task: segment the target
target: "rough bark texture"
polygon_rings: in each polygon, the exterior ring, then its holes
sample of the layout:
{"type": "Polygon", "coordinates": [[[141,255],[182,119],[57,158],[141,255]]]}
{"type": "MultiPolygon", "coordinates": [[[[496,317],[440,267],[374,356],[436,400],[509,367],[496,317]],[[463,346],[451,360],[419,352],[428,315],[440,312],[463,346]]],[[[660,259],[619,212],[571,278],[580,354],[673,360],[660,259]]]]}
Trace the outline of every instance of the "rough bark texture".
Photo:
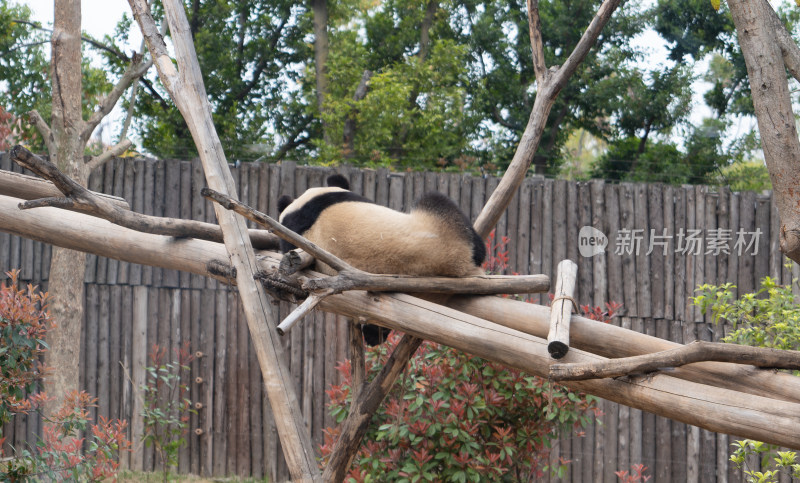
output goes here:
{"type": "MultiPolygon", "coordinates": [[[[87,184],[88,174],[83,161],[84,141],[81,136],[82,121],[81,108],[81,19],[80,0],[56,0],[54,7],[54,28],[51,42],[52,46],[51,74],[52,84],[52,112],[50,154],[61,171],[83,186],[87,184]]],[[[78,368],[80,357],[84,291],[85,253],[54,247],[51,261],[48,291],[51,296],[50,311],[57,327],[47,335],[50,350],[46,354],[46,364],[57,369],[46,382],[45,387],[53,402],[45,405],[45,415],[55,413],[67,392],[79,389],[78,368]]]]}
{"type": "MultiPolygon", "coordinates": [[[[326,68],[329,50],[329,44],[327,27],[328,21],[328,9],[327,0],[311,0],[313,16],[315,66],[317,97],[317,104],[320,115],[322,115],[324,108],[324,102],[328,92],[327,67],[326,68]]],[[[326,143],[330,142],[329,134],[327,128],[327,124],[323,119],[323,138],[326,143]]]]}
{"type": "MultiPolygon", "coordinates": [[[[736,364],[704,362],[681,367],[667,374],[621,380],[601,380],[570,383],[571,387],[614,401],[718,432],[771,442],[800,449],[800,437],[795,429],[799,426],[800,402],[797,377],[736,364]],[[782,391],[785,396],[780,401],[777,395],[782,391]]],[[[549,308],[496,297],[469,297],[458,309],[470,309],[474,316],[403,294],[372,294],[356,291],[328,297],[321,304],[321,309],[352,317],[363,316],[385,326],[440,343],[544,377],[552,363],[544,339],[487,320],[494,317],[499,323],[520,326],[546,335],[549,308]]],[[[0,228],[10,233],[52,243],[57,243],[124,260],[186,270],[208,276],[207,266],[214,261],[226,258],[226,250],[221,244],[189,239],[176,243],[165,237],[138,233],[89,216],[48,207],[23,211],[12,209],[19,202],[0,195],[0,228]],[[95,234],[104,233],[103,243],[97,243],[95,234]]],[[[580,347],[617,357],[672,348],[678,344],[573,315],[571,323],[571,349],[564,361],[570,363],[603,361],[602,357],[585,352],[580,347]]],[[[280,262],[280,255],[262,251],[259,263],[261,270],[275,270],[280,262]]]]}
{"type": "Polygon", "coordinates": [[[732,0],[728,2],[746,64],[765,159],[769,172],[781,221],[781,251],[794,261],[800,263],[800,143],[795,125],[795,118],[792,110],[784,61],[778,37],[772,21],[773,13],[768,3],[762,0],[732,0]]]}
{"type": "MultiPolygon", "coordinates": [[[[293,379],[288,369],[282,347],[274,331],[276,325],[264,290],[254,280],[257,264],[244,219],[215,205],[216,215],[223,233],[225,245],[231,265],[235,268],[237,284],[248,326],[276,424],[286,462],[294,481],[312,481],[318,479],[318,471],[313,448],[300,410],[293,379]]],[[[224,194],[236,195],[236,188],[211,116],[211,109],[203,82],[183,3],[177,0],[164,0],[164,9],[169,25],[177,63],[168,55],[162,36],[158,34],[149,6],[142,0],[128,0],[157,67],[160,79],[186,121],[198,150],[208,186],[224,194]]]]}

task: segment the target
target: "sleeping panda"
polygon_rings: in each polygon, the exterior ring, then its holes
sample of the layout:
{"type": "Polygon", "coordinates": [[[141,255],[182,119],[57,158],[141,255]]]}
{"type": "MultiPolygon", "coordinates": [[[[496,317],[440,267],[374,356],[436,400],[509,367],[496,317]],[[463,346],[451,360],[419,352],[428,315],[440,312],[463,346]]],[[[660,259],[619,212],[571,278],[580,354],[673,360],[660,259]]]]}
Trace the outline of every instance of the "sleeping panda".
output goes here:
{"type": "MultiPolygon", "coordinates": [[[[486,251],[483,241],[454,202],[442,194],[434,192],[423,194],[408,215],[376,204],[366,198],[349,191],[349,183],[342,175],[333,175],[327,179],[328,187],[310,188],[296,200],[284,195],[279,201],[280,223],[357,268],[374,274],[402,274],[420,276],[437,276],[460,277],[483,274],[481,267],[486,251]]],[[[281,251],[286,252],[296,247],[281,240],[281,251]]],[[[330,268],[324,268],[325,273],[331,274],[330,268]]]]}
{"type": "MultiPolygon", "coordinates": [[[[408,214],[378,205],[367,199],[350,191],[347,179],[340,175],[332,175],[327,180],[327,187],[310,188],[295,200],[285,194],[277,201],[280,213],[279,221],[286,227],[299,234],[358,269],[375,274],[399,274],[421,276],[462,277],[485,274],[481,267],[487,253],[484,242],[455,203],[444,195],[434,192],[424,194],[408,214]]],[[[282,239],[280,250],[284,253],[296,247],[282,239]]],[[[318,263],[318,270],[331,275],[335,273],[330,267],[318,263]]],[[[372,346],[380,340],[372,340],[365,329],[365,337],[372,346]]]]}

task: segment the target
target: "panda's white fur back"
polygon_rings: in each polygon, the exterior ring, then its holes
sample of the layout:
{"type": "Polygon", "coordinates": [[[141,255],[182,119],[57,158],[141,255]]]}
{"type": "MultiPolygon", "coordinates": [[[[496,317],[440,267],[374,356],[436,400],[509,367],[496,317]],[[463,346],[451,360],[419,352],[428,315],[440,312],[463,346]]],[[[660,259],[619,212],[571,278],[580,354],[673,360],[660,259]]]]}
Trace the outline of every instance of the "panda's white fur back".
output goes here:
{"type": "MultiPolygon", "coordinates": [[[[438,214],[424,209],[414,209],[409,215],[367,201],[349,201],[345,200],[326,205],[307,222],[311,224],[301,235],[357,268],[372,273],[459,277],[484,274],[483,270],[476,265],[473,244],[465,230],[471,230],[462,214],[457,214],[464,219],[452,220],[456,217],[446,211],[438,214]]],[[[321,195],[341,193],[345,196],[351,196],[347,190],[337,187],[326,187],[309,189],[285,208],[279,217],[282,224],[291,215],[298,212],[321,195]]],[[[330,274],[330,269],[324,266],[318,268],[330,274]]]]}

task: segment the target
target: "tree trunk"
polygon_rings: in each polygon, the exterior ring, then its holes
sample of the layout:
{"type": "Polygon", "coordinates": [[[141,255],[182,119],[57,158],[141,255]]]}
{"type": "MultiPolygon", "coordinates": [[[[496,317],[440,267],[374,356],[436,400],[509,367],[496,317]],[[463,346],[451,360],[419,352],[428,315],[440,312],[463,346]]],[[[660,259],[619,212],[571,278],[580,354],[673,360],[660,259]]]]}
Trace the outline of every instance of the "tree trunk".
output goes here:
{"type": "Polygon", "coordinates": [[[328,132],[327,123],[322,116],[324,111],[324,102],[328,93],[327,66],[326,68],[329,50],[329,46],[327,26],[328,22],[328,9],[327,0],[312,0],[314,39],[315,70],[316,76],[317,102],[320,115],[322,119],[323,133],[323,138],[326,143],[330,144],[330,136],[328,132]]]}
{"type": "Polygon", "coordinates": [[[738,38],[747,67],[749,81],[765,159],[775,195],[781,223],[780,242],[782,252],[796,262],[800,263],[800,179],[800,143],[795,125],[784,62],[774,27],[771,26],[771,8],[768,3],[761,0],[730,0],[728,3],[737,32],[738,38]]]}
{"type": "MultiPolygon", "coordinates": [[[[82,138],[81,131],[83,124],[81,110],[81,0],[56,0],[54,7],[54,28],[52,38],[52,51],[51,70],[52,92],[51,154],[60,170],[84,186],[88,183],[88,173],[82,157],[86,140],[82,138]]],[[[54,247],[51,263],[48,290],[51,296],[49,308],[57,327],[48,334],[49,349],[46,354],[46,364],[56,369],[46,383],[46,390],[53,400],[45,406],[45,415],[52,415],[58,408],[67,392],[79,389],[78,372],[81,344],[81,327],[83,316],[85,253],[54,247]]]]}

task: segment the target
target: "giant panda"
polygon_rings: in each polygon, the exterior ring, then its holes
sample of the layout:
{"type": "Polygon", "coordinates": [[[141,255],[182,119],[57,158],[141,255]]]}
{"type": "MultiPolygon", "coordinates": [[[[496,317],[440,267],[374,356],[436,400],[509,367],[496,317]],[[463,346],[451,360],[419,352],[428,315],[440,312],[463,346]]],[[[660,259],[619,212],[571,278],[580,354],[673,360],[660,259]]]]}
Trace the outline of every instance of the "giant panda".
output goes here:
{"type": "MultiPolygon", "coordinates": [[[[399,274],[421,276],[465,277],[485,274],[481,267],[486,255],[484,242],[471,225],[468,219],[453,201],[440,193],[430,192],[423,195],[415,204],[410,213],[402,213],[380,205],[350,191],[347,179],[340,175],[332,175],[327,180],[327,187],[310,188],[296,199],[286,196],[279,198],[280,223],[299,234],[358,269],[375,274],[399,274]]],[[[365,330],[365,338],[372,346],[379,341],[369,331],[365,330]]],[[[284,253],[296,247],[282,239],[280,250],[284,253]]],[[[330,267],[318,263],[317,268],[324,273],[334,274],[330,267]]]]}

